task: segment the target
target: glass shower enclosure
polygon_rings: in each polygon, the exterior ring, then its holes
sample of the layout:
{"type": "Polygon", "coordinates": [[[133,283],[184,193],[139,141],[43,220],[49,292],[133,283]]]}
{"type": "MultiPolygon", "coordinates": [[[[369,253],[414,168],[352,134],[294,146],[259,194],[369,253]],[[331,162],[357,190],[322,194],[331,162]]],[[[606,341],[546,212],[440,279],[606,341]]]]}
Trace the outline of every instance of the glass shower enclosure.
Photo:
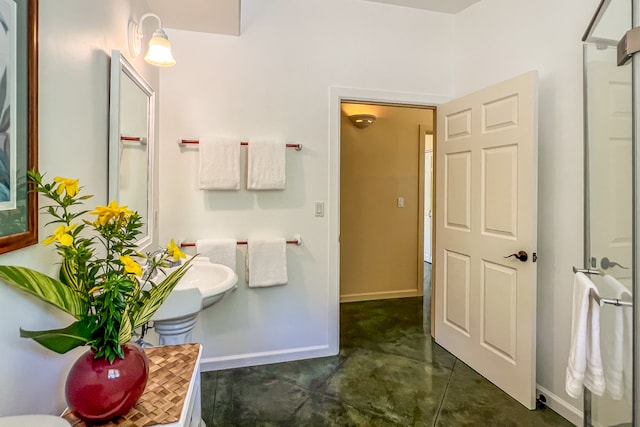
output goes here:
{"type": "Polygon", "coordinates": [[[634,379],[634,372],[638,372],[638,361],[634,359],[634,342],[637,342],[634,311],[639,268],[638,235],[640,192],[639,177],[640,165],[636,124],[639,112],[638,77],[640,55],[634,55],[630,61],[619,58],[617,45],[629,30],[640,25],[639,12],[640,0],[602,0],[583,38],[585,121],[585,266],[602,299],[600,314],[600,341],[606,388],[603,396],[598,396],[584,389],[584,426],[640,426],[640,414],[633,404],[635,395],[638,399],[638,381],[634,379]]]}

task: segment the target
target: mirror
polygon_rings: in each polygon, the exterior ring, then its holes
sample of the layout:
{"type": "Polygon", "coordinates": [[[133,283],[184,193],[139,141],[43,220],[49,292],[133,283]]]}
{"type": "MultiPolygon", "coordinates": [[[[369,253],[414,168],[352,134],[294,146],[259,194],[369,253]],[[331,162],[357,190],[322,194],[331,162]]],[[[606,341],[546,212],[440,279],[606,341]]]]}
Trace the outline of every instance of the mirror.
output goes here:
{"type": "Polygon", "coordinates": [[[108,191],[109,201],[117,200],[119,205],[126,205],[130,209],[139,213],[143,220],[144,224],[138,246],[141,248],[151,243],[153,226],[150,214],[153,210],[152,197],[152,165],[154,140],[153,136],[155,96],[154,90],[123,56],[120,51],[114,50],[111,57],[109,146],[109,168],[108,191]]]}
{"type": "Polygon", "coordinates": [[[32,186],[27,183],[27,171],[38,168],[38,0],[0,2],[0,250],[1,254],[38,243],[38,216],[37,193],[28,191],[32,186]]]}

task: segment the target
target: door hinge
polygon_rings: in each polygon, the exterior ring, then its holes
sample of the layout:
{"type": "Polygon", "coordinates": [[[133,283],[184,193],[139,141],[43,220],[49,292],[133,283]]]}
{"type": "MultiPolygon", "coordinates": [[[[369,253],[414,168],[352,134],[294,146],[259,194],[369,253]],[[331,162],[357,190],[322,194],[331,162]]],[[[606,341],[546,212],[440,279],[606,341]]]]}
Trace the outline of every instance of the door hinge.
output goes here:
{"type": "Polygon", "coordinates": [[[533,262],[537,262],[537,253],[535,252],[533,252],[532,256],[532,260],[533,262]]]}
{"type": "Polygon", "coordinates": [[[637,53],[640,49],[640,27],[636,27],[626,32],[622,39],[618,42],[617,47],[617,60],[618,66],[623,66],[632,58],[633,54],[637,53]]]}

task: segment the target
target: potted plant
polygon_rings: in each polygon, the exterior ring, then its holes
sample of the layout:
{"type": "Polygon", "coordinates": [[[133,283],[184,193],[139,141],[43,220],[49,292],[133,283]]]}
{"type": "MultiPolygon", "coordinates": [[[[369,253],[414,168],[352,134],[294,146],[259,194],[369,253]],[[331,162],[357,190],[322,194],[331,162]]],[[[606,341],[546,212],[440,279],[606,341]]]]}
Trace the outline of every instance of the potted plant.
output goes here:
{"type": "Polygon", "coordinates": [[[51,202],[39,209],[51,217],[49,224],[56,225],[54,232],[43,241],[44,245],[54,244],[61,259],[60,278],[53,278],[31,269],[17,266],[0,266],[0,279],[8,285],[26,292],[52,305],[74,317],[75,321],[65,328],[41,331],[20,330],[20,336],[33,339],[47,348],[59,353],[64,353],[79,346],[90,346],[89,350],[76,361],[67,378],[65,392],[69,408],[81,418],[90,421],[104,421],[126,413],[133,407],[144,390],[148,373],[148,362],[143,349],[130,342],[136,330],[147,323],[187,271],[191,260],[187,261],[157,284],[152,280],[157,270],[167,266],[170,260],[177,261],[186,256],[172,240],[159,255],[147,257],[137,252],[135,243],[143,224],[140,215],[113,201],[106,206],[98,206],[92,211],[82,210],[81,206],[91,195],[81,196],[78,180],[58,177],[47,183],[38,171],[29,171],[28,176],[34,185],[35,190],[51,202]],[[145,259],[145,273],[139,261],[145,259]],[[95,220],[86,220],[87,214],[95,220]]]}

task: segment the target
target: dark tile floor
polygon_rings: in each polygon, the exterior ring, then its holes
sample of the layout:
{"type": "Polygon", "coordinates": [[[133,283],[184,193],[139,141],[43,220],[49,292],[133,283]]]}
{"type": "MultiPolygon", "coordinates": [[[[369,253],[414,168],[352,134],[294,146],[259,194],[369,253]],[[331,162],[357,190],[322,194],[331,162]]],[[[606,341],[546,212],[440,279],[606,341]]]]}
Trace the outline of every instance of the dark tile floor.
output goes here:
{"type": "Polygon", "coordinates": [[[430,285],[430,265],[425,266],[425,298],[410,298],[341,304],[341,348],[338,356],[202,373],[202,391],[203,419],[207,426],[497,426],[569,426],[573,425],[549,409],[529,411],[435,343],[430,336],[430,285]]]}

